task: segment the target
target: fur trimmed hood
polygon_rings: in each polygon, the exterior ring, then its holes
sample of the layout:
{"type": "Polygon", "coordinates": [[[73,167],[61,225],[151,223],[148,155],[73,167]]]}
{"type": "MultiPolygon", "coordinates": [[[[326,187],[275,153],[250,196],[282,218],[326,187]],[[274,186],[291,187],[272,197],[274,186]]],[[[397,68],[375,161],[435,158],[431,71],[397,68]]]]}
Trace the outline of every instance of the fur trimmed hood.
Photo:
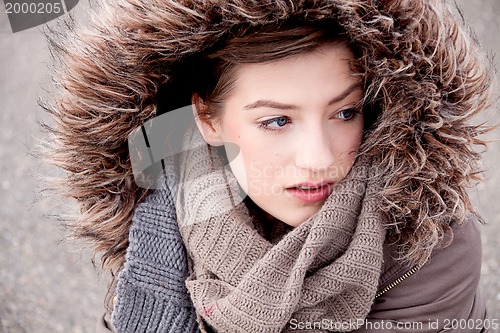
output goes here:
{"type": "Polygon", "coordinates": [[[485,144],[478,138],[487,128],[471,124],[471,117],[490,105],[494,75],[491,65],[480,53],[473,39],[439,0],[271,0],[254,1],[232,0],[181,0],[173,1],[113,0],[99,6],[84,26],[71,22],[64,26],[66,33],[50,31],[49,39],[55,62],[54,80],[61,94],[53,105],[46,106],[55,122],[49,127],[56,139],[49,156],[53,163],[68,171],[63,194],[80,202],[81,213],[75,226],[75,235],[92,240],[96,252],[103,252],[103,264],[116,268],[122,264],[128,243],[128,231],[135,206],[148,192],[134,183],[127,143],[128,134],[158,114],[158,92],[167,85],[178,61],[219,45],[240,27],[259,26],[291,19],[306,20],[335,19],[361,52],[362,75],[367,103],[381,110],[374,127],[366,136],[362,149],[377,157],[385,180],[383,208],[389,218],[389,234],[399,243],[402,257],[412,264],[425,262],[432,250],[450,230],[451,222],[462,222],[468,213],[474,212],[464,187],[478,178],[479,154],[473,150],[475,144],[485,144]]]}

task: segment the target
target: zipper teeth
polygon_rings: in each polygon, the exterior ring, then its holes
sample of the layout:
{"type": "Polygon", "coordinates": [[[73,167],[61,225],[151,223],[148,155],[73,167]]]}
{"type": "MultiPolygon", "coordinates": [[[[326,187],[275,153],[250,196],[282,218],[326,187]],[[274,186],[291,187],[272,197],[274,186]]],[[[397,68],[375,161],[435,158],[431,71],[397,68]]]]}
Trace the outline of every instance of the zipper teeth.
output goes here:
{"type": "Polygon", "coordinates": [[[416,266],[415,266],[400,277],[396,280],[387,286],[382,290],[378,293],[376,294],[375,298],[377,298],[379,297],[393,288],[409,277],[414,274],[420,269],[420,265],[416,266]]]}

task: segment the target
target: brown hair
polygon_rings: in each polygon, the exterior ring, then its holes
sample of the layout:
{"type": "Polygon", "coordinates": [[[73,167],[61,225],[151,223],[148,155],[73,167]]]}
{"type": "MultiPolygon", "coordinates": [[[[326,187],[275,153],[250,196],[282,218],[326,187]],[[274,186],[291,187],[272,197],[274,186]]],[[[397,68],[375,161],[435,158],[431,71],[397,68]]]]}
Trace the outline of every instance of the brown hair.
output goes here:
{"type": "MultiPolygon", "coordinates": [[[[234,76],[237,65],[246,64],[265,63],[284,59],[300,53],[311,52],[327,43],[344,43],[349,44],[349,40],[346,34],[335,21],[306,22],[291,21],[289,22],[271,24],[264,26],[245,26],[234,28],[235,34],[221,46],[192,59],[190,65],[193,72],[192,77],[198,78],[193,83],[191,89],[196,98],[198,114],[201,118],[215,120],[219,111],[223,109],[224,99],[232,88],[234,81],[234,76]]],[[[349,45],[352,50],[356,53],[355,45],[349,45]]]]}

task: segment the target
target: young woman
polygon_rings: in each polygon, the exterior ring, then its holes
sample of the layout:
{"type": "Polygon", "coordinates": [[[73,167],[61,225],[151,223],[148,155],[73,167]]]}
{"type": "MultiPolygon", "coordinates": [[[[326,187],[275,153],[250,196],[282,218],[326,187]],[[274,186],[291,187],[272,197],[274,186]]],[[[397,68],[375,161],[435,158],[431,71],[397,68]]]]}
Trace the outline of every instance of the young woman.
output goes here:
{"type": "Polygon", "coordinates": [[[437,0],[351,1],[163,1],[117,0],[102,6],[90,22],[91,29],[76,28],[53,43],[59,61],[55,80],[63,87],[61,99],[53,109],[57,142],[54,161],[69,172],[66,195],[78,199],[82,208],[76,233],[93,241],[97,252],[103,251],[103,267],[113,273],[105,314],[97,329],[104,332],[176,332],[395,331],[435,332],[454,328],[453,319],[466,322],[465,331],[482,332],[491,327],[478,287],[481,262],[479,216],[474,212],[464,187],[478,178],[478,155],[473,149],[485,127],[470,124],[471,117],[489,106],[493,76],[474,44],[444,5],[437,0]],[[176,140],[160,126],[149,132],[151,121],[187,104],[196,124],[182,130],[182,153],[160,161],[151,156],[152,138],[166,137],[167,144],[176,140]],[[133,160],[159,162],[163,169],[159,189],[146,188],[133,160]],[[144,134],[143,152],[127,144],[137,133],[144,134]]]}

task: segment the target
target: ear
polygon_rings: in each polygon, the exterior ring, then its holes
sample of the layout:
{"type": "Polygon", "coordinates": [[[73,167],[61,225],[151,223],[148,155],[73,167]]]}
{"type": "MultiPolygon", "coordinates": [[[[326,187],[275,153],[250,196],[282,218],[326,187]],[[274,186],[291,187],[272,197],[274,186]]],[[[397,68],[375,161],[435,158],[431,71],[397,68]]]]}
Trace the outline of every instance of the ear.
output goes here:
{"type": "Polygon", "coordinates": [[[220,127],[214,120],[209,118],[210,117],[203,116],[207,114],[207,106],[201,98],[197,95],[192,95],[192,103],[193,115],[197,126],[199,130],[207,144],[214,146],[222,146],[224,143],[222,139],[220,127]]]}

